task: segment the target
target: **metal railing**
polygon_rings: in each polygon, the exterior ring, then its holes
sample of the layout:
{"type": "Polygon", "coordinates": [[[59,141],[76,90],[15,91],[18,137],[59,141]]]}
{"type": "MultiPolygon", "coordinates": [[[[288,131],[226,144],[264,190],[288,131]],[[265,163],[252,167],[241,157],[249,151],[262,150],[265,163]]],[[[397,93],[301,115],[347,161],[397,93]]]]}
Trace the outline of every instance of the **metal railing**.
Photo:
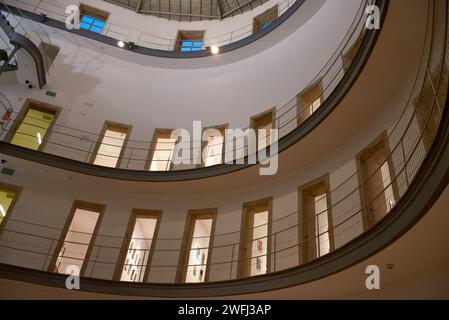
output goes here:
{"type": "MultiPolygon", "coordinates": [[[[128,26],[122,23],[106,21],[105,25],[101,33],[102,34],[117,40],[121,40],[127,42],[132,42],[137,45],[142,47],[173,52],[179,43],[176,38],[167,38],[141,30],[137,28],[128,26]]],[[[67,17],[66,8],[60,4],[45,0],[38,1],[22,0],[15,0],[11,1],[5,0],[11,5],[18,6],[30,12],[41,14],[46,14],[48,17],[65,23],[67,17]]],[[[206,35],[202,45],[202,50],[212,45],[219,46],[230,44],[250,36],[253,34],[253,24],[251,23],[230,32],[209,37],[206,35]]],[[[297,0],[278,0],[278,17],[285,13],[297,0]]]]}
{"type": "MultiPolygon", "coordinates": [[[[162,166],[173,170],[184,169],[186,166],[170,166],[172,152],[165,152],[171,156],[164,158],[148,158],[158,152],[172,151],[165,146],[155,148],[157,141],[148,141],[129,139],[119,138],[109,137],[110,142],[102,142],[103,136],[97,132],[82,130],[57,122],[50,129],[42,128],[35,124],[29,122],[24,124],[35,126],[37,130],[45,129],[45,142],[40,151],[84,162],[92,162],[93,157],[99,157],[119,163],[119,168],[133,170],[149,170],[148,162],[162,162],[162,166]],[[116,153],[104,153],[97,147],[101,144],[119,151],[116,153]]],[[[337,48],[323,67],[302,91],[309,89],[317,83],[321,83],[321,90],[311,98],[309,96],[310,103],[303,103],[298,100],[298,96],[294,97],[281,107],[276,108],[276,115],[270,126],[277,129],[279,139],[287,135],[307,120],[320,108],[312,105],[314,101],[320,101],[320,105],[324,104],[326,100],[334,91],[345,76],[349,76],[348,72],[353,61],[352,57],[358,52],[358,46],[366,34],[365,22],[366,20],[365,9],[368,5],[377,4],[377,0],[366,0],[361,2],[356,15],[350,27],[337,48]]],[[[4,140],[12,137],[23,120],[18,113],[14,113],[7,127],[6,131],[1,138],[4,140]]],[[[241,154],[245,157],[250,155],[249,141],[245,139],[241,148],[237,142],[234,150],[225,150],[226,154],[241,154]]],[[[34,141],[37,137],[24,132],[19,132],[21,139],[34,141]]],[[[200,141],[192,141],[197,143],[192,146],[190,155],[198,155],[202,151],[196,149],[195,145],[204,146],[200,141]]]]}
{"type": "MultiPolygon", "coordinates": [[[[208,281],[232,280],[250,275],[237,272],[244,265],[248,268],[258,268],[262,260],[269,273],[285,270],[317,259],[322,255],[330,253],[358,237],[383,220],[407,192],[431,147],[439,128],[447,98],[449,66],[448,7],[446,0],[429,0],[429,16],[427,26],[426,46],[423,50],[421,65],[408,99],[398,120],[390,128],[381,145],[389,151],[375,170],[363,175],[360,168],[350,174],[341,184],[325,192],[330,204],[317,213],[316,204],[321,198],[292,212],[270,222],[272,232],[240,242],[241,230],[211,235],[212,242],[203,247],[181,248],[183,238],[144,238],[150,248],[137,248],[146,258],[147,263],[118,260],[130,248],[124,246],[137,239],[114,235],[82,233],[20,220],[10,217],[0,233],[0,262],[40,270],[64,270],[63,265],[73,264],[82,266],[83,275],[87,277],[118,280],[116,271],[134,269],[135,281],[152,282],[173,282],[175,274],[184,268],[203,268],[203,278],[207,272],[208,281]],[[207,253],[211,258],[209,262],[187,264],[178,258],[183,254],[190,255],[192,250],[207,253]],[[243,248],[253,248],[259,240],[271,249],[247,256],[241,254],[243,248]],[[323,214],[328,217],[328,225],[317,231],[316,224],[318,216],[323,214]],[[315,230],[314,235],[308,238],[304,236],[306,230],[315,230]],[[60,250],[62,243],[61,235],[68,234],[65,238],[64,246],[67,250],[60,250]],[[304,213],[312,210],[315,214],[307,219],[304,213]],[[383,169],[387,163],[390,169],[387,177],[383,169]],[[320,252],[321,244],[324,250],[320,252]]],[[[262,228],[266,225],[253,228],[262,228]]]]}
{"type": "Polygon", "coordinates": [[[4,0],[0,0],[0,3],[5,10],[3,14],[15,31],[23,35],[33,42],[39,49],[41,53],[44,64],[45,69],[48,74],[50,67],[50,63],[48,57],[49,48],[52,44],[50,37],[45,29],[41,25],[30,18],[19,8],[15,8],[14,13],[4,0]],[[27,23],[34,27],[32,28],[26,25],[26,23],[27,23]],[[33,30],[35,27],[38,31],[33,30]]]}

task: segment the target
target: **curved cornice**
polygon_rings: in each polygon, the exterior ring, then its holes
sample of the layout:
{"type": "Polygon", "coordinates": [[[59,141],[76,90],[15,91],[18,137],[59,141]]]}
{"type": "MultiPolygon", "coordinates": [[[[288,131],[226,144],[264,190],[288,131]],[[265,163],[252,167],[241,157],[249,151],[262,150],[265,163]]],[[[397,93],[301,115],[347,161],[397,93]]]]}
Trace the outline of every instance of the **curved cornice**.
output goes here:
{"type": "MultiPolygon", "coordinates": [[[[89,175],[115,179],[132,181],[165,182],[183,181],[207,178],[235,172],[253,166],[250,164],[241,165],[233,164],[225,164],[214,166],[194,169],[159,172],[142,171],[111,168],[94,165],[74,160],[29,149],[3,142],[0,142],[0,152],[5,154],[62,169],[89,175]]],[[[352,64],[334,90],[317,111],[312,114],[306,121],[279,140],[279,152],[284,151],[296,143],[308,134],[330,115],[346,95],[361,73],[369,58],[379,36],[382,31],[382,27],[378,30],[367,30],[364,37],[359,50],[352,64]]],[[[389,0],[377,0],[376,3],[380,9],[382,18],[381,23],[383,24],[389,5],[389,0]]]]}

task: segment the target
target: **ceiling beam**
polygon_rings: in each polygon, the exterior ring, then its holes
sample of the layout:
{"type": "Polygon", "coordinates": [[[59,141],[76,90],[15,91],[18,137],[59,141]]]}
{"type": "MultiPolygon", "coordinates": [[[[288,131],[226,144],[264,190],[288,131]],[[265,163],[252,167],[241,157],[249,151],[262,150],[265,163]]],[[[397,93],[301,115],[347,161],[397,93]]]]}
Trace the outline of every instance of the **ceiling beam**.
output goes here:
{"type": "Polygon", "coordinates": [[[146,14],[162,15],[177,16],[189,16],[197,18],[212,19],[218,19],[218,16],[213,16],[201,14],[193,14],[177,12],[164,11],[158,10],[142,10],[139,12],[146,14]]]}
{"type": "Polygon", "coordinates": [[[223,18],[227,17],[229,15],[238,10],[241,12],[242,12],[241,8],[245,6],[254,1],[255,0],[250,0],[245,2],[241,4],[240,4],[236,7],[232,9],[231,9],[223,14],[222,17],[223,18]]]}
{"type": "Polygon", "coordinates": [[[217,12],[219,20],[222,20],[222,15],[221,11],[220,2],[219,0],[215,0],[215,1],[217,8],[217,12]]]}

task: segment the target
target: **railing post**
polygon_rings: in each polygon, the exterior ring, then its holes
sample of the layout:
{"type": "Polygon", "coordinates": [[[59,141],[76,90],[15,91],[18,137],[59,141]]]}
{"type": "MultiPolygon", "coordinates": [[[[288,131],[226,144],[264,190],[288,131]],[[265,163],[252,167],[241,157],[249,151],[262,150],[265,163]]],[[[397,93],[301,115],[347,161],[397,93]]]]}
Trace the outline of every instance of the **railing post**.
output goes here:
{"type": "Polygon", "coordinates": [[[52,248],[53,248],[53,245],[55,240],[53,238],[52,240],[46,254],[44,262],[42,267],[42,271],[46,271],[46,267],[45,267],[49,256],[50,256],[52,248]]]}
{"type": "Polygon", "coordinates": [[[273,271],[271,272],[276,272],[277,267],[276,258],[276,254],[277,238],[277,233],[274,234],[273,252],[273,271]]]}
{"type": "Polygon", "coordinates": [[[235,247],[235,242],[232,246],[231,261],[230,269],[229,274],[229,280],[233,279],[232,278],[233,264],[234,257],[235,247]]]}
{"type": "Polygon", "coordinates": [[[98,248],[95,258],[93,262],[94,262],[92,268],[92,272],[91,270],[90,277],[92,278],[96,265],[100,250],[101,250],[101,246],[98,246],[98,248]]]}

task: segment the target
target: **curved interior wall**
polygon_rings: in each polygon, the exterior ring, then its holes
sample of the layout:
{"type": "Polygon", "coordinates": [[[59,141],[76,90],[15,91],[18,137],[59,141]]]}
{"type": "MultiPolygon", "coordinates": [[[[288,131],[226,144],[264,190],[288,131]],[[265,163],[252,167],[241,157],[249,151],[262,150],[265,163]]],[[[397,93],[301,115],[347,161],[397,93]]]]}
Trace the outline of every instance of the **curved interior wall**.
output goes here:
{"type": "MultiPolygon", "coordinates": [[[[106,48],[100,44],[63,31],[48,28],[53,44],[61,48],[47,78],[48,85],[45,89],[58,93],[55,98],[48,97],[44,91],[30,90],[23,85],[11,82],[2,84],[2,92],[12,101],[15,111],[19,111],[27,97],[62,107],[57,121],[61,124],[99,133],[106,120],[132,125],[130,139],[147,141],[151,140],[155,128],[192,128],[192,120],[201,120],[204,127],[226,123],[232,128],[245,128],[249,126],[250,117],[277,106],[282,106],[306,87],[320,71],[343,39],[360,5],[360,0],[343,1],[328,1],[298,30],[277,44],[248,58],[219,65],[209,65],[231,56],[238,58],[240,50],[219,56],[195,59],[196,68],[187,61],[176,61],[176,67],[161,67],[157,58],[145,57],[145,63],[132,63],[137,55],[117,48],[106,48]],[[120,59],[115,55],[120,52],[120,59]]],[[[324,86],[330,79],[323,79],[324,86]]]]}
{"type": "MultiPolygon", "coordinates": [[[[414,72],[409,80],[390,102],[366,128],[355,135],[352,140],[334,150],[331,156],[321,158],[285,176],[279,176],[265,183],[214,193],[203,193],[199,195],[193,195],[165,192],[160,194],[148,191],[152,184],[118,181],[75,174],[9,157],[5,157],[16,171],[13,177],[5,176],[5,183],[19,186],[23,188],[7,226],[13,230],[19,228],[24,232],[42,232],[42,227],[20,224],[14,220],[20,220],[60,228],[64,226],[74,199],[107,205],[98,233],[102,235],[124,236],[132,208],[159,210],[163,211],[155,249],[174,249],[172,253],[154,253],[148,282],[170,283],[175,281],[176,268],[159,268],[154,266],[168,260],[176,265],[180,248],[188,210],[193,209],[218,208],[215,235],[231,232],[237,233],[214,240],[214,247],[225,244],[239,241],[243,203],[273,196],[273,220],[282,219],[273,223],[272,231],[282,230],[298,224],[298,214],[294,214],[298,209],[298,187],[329,173],[330,189],[334,189],[346,180],[356,169],[355,155],[377,138],[387,128],[391,128],[397,119],[407,101],[415,76],[414,72]],[[179,240],[163,241],[175,238],[179,240]]],[[[340,226],[342,231],[349,228],[351,232],[335,233],[335,245],[337,249],[363,232],[362,215],[358,214],[340,226]]],[[[333,209],[333,222],[337,224],[361,208],[359,192],[357,192],[351,195],[352,211],[333,209]]],[[[89,263],[86,271],[86,275],[98,278],[111,279],[115,267],[89,263]]],[[[296,266],[298,259],[297,247],[294,247],[276,260],[277,271],[296,266]]],[[[210,270],[209,281],[229,280],[229,269],[212,265],[210,270]]],[[[298,231],[296,227],[283,234],[277,245],[277,249],[297,240],[298,231]]],[[[40,269],[44,259],[29,259],[20,256],[20,266],[40,269]]],[[[95,244],[121,246],[121,238],[115,239],[97,237],[95,244]]],[[[3,254],[0,262],[14,265],[18,256],[3,254]]],[[[212,264],[218,262],[224,253],[216,249],[212,253],[212,264]]],[[[118,261],[118,252],[110,252],[106,255],[114,262],[118,261]]],[[[59,231],[44,229],[50,237],[59,237],[59,231]]],[[[236,277],[236,268],[232,269],[232,278],[236,277]]],[[[332,197],[331,204],[340,200],[332,197]]],[[[357,182],[353,181],[355,188],[357,182]]]]}

